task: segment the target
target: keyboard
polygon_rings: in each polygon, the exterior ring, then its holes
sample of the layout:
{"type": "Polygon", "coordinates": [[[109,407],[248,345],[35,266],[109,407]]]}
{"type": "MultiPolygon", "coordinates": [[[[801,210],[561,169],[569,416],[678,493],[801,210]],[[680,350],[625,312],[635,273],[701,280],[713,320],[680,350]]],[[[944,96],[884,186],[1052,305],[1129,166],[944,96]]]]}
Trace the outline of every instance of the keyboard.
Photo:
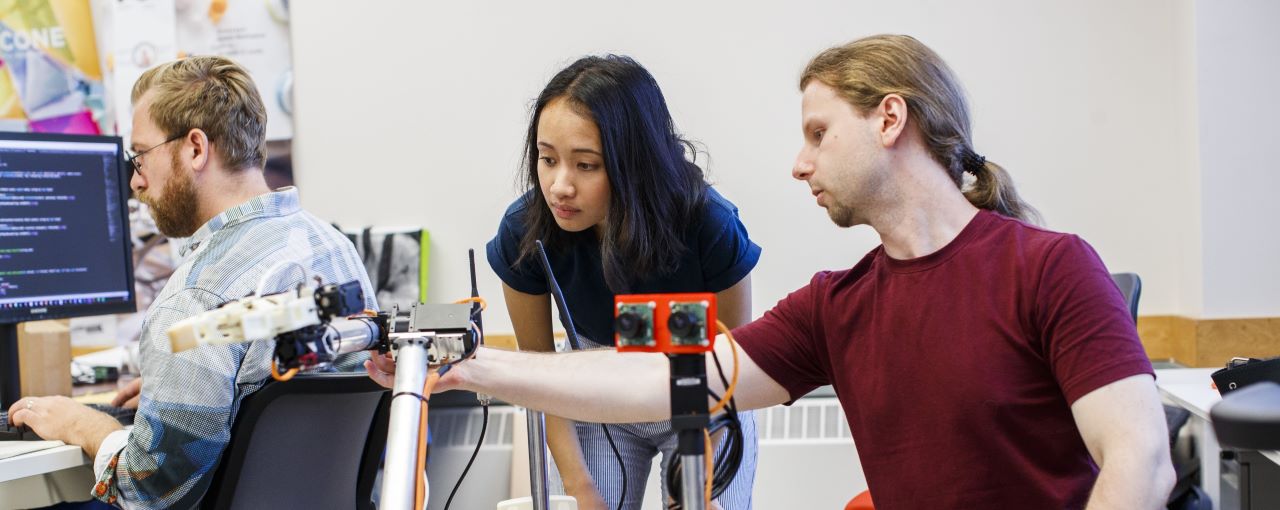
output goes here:
{"type": "Polygon", "coordinates": [[[0,441],[38,440],[43,440],[26,426],[14,427],[8,422],[8,410],[0,410],[0,441]]]}
{"type": "MultiPolygon", "coordinates": [[[[16,427],[9,424],[7,410],[0,410],[0,441],[29,441],[44,440],[26,426],[16,427]]],[[[110,415],[123,425],[133,425],[136,409],[116,407],[103,404],[88,404],[87,406],[93,409],[110,415]]]]}
{"type": "Polygon", "coordinates": [[[136,408],[129,408],[117,407],[105,404],[87,404],[88,407],[107,414],[116,419],[121,425],[128,426],[133,424],[136,412],[136,408]]]}

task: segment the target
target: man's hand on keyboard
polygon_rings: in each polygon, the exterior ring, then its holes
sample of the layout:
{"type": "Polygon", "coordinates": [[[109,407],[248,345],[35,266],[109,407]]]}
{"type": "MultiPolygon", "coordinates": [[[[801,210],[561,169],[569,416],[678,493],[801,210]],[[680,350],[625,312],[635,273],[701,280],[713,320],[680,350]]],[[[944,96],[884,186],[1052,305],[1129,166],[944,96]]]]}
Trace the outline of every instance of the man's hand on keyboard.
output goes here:
{"type": "Polygon", "coordinates": [[[111,406],[137,409],[142,385],[142,377],[137,377],[119,389],[116,395],[111,402],[111,406]]]}
{"type": "Polygon", "coordinates": [[[60,440],[69,444],[81,446],[90,457],[95,457],[102,440],[110,433],[123,428],[116,419],[107,414],[91,409],[66,397],[56,396],[52,397],[23,397],[9,409],[9,421],[16,426],[25,425],[45,440],[60,440]]]}

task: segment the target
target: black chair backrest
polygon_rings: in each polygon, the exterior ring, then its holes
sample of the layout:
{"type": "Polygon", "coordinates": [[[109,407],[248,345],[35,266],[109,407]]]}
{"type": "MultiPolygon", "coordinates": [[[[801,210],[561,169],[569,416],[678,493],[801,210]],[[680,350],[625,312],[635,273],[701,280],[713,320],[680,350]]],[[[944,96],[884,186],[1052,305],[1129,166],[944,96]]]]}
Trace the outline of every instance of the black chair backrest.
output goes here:
{"type": "Polygon", "coordinates": [[[1138,314],[1138,307],[1142,286],[1140,277],[1134,273],[1112,273],[1111,277],[1119,289],[1132,316],[1136,322],[1138,314]]]}
{"type": "Polygon", "coordinates": [[[230,442],[220,461],[202,505],[206,509],[346,508],[373,509],[371,494],[386,443],[390,398],[389,392],[372,381],[363,373],[298,374],[288,382],[271,382],[242,401],[238,416],[232,428],[230,442]]]}

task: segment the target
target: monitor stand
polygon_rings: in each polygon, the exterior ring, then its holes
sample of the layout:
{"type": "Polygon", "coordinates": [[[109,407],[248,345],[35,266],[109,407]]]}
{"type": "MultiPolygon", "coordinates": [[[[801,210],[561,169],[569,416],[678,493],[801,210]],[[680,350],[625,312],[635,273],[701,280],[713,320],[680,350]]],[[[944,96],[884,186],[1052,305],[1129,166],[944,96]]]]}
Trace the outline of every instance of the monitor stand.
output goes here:
{"type": "Polygon", "coordinates": [[[10,323],[0,325],[0,410],[8,410],[10,406],[16,403],[20,397],[20,381],[18,343],[18,324],[10,323]]]}

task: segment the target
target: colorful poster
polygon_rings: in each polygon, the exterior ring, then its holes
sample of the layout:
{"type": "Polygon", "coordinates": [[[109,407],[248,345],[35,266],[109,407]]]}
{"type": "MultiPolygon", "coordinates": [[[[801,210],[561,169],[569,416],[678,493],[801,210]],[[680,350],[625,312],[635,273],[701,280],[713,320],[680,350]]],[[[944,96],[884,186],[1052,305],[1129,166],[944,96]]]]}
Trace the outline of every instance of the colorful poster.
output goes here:
{"type": "Polygon", "coordinates": [[[0,71],[0,130],[96,134],[112,132],[114,121],[106,113],[102,73],[88,0],[0,0],[0,71]]]}
{"type": "Polygon", "coordinates": [[[250,72],[266,105],[268,117],[267,140],[292,139],[292,83],[288,4],[287,0],[175,0],[177,43],[180,54],[187,55],[213,54],[233,59],[250,72]]]}

